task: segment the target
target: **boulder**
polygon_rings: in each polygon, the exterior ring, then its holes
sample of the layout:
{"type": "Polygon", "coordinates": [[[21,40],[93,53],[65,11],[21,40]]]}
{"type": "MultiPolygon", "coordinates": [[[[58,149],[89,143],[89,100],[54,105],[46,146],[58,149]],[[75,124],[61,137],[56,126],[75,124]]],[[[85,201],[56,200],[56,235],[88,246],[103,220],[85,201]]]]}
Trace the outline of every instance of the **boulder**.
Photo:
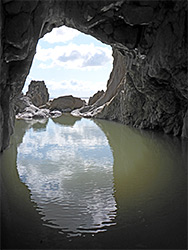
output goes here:
{"type": "Polygon", "coordinates": [[[104,91],[102,90],[100,91],[99,91],[96,93],[91,97],[89,99],[88,105],[93,105],[104,93],[104,91]]]}
{"type": "Polygon", "coordinates": [[[28,106],[21,112],[16,115],[16,119],[32,120],[33,119],[44,119],[49,117],[50,115],[50,110],[48,109],[40,109],[34,105],[32,104],[29,106],[28,106]]]}
{"type": "Polygon", "coordinates": [[[50,109],[52,111],[54,110],[58,110],[62,112],[71,112],[72,110],[80,108],[85,105],[85,101],[80,98],[74,97],[71,95],[67,95],[69,96],[62,96],[54,99],[51,104],[50,109]]]}
{"type": "Polygon", "coordinates": [[[14,106],[15,114],[16,114],[20,113],[24,111],[26,107],[28,107],[32,105],[32,103],[29,97],[28,96],[24,96],[22,92],[15,100],[14,102],[14,106]]]}
{"type": "Polygon", "coordinates": [[[32,80],[28,88],[28,92],[26,94],[31,100],[31,101],[34,105],[38,107],[47,103],[49,99],[49,95],[48,90],[46,86],[44,81],[34,81],[32,80]]]}

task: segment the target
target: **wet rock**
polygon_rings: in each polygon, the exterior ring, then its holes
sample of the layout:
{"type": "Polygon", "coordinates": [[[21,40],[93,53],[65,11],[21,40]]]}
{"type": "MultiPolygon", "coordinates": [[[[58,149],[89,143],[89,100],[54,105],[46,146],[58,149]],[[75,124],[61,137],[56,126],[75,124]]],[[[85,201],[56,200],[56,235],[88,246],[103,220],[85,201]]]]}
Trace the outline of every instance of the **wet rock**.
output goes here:
{"type": "Polygon", "coordinates": [[[91,97],[89,99],[88,105],[93,105],[104,93],[103,89],[102,91],[99,91],[96,93],[91,97]]]}
{"type": "Polygon", "coordinates": [[[67,96],[63,96],[53,99],[52,103],[51,104],[50,109],[51,111],[56,110],[58,110],[62,112],[70,112],[75,109],[81,108],[84,104],[85,106],[85,101],[80,98],[74,97],[71,95],[67,96]]]}
{"type": "Polygon", "coordinates": [[[31,100],[28,96],[24,96],[22,92],[15,100],[14,102],[14,106],[15,114],[16,114],[20,113],[24,111],[26,107],[30,107],[32,104],[31,100]]]}
{"type": "Polygon", "coordinates": [[[40,109],[32,104],[28,107],[27,107],[21,112],[16,115],[16,119],[32,120],[33,119],[41,119],[48,118],[50,115],[50,110],[46,109],[40,109]]]}
{"type": "Polygon", "coordinates": [[[55,111],[50,111],[50,117],[52,118],[56,118],[61,116],[62,114],[63,113],[57,110],[53,110],[55,111]]]}
{"type": "Polygon", "coordinates": [[[47,103],[49,99],[49,95],[48,90],[46,86],[44,81],[31,81],[30,86],[29,84],[28,90],[26,94],[26,96],[30,98],[31,102],[36,106],[38,107],[47,103]]]}
{"type": "Polygon", "coordinates": [[[82,117],[89,118],[94,117],[101,118],[100,115],[100,114],[103,109],[105,105],[102,105],[98,107],[94,106],[89,106],[83,107],[79,109],[77,109],[71,112],[71,116],[72,115],[76,117],[82,117]]]}

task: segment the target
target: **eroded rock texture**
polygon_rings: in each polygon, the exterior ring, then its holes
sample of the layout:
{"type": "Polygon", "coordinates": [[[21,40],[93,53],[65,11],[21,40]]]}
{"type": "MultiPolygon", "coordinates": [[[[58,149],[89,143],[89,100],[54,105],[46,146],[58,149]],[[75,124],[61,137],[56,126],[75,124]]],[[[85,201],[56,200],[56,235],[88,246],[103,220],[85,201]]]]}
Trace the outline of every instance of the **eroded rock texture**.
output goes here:
{"type": "Polygon", "coordinates": [[[97,101],[104,95],[104,91],[102,90],[100,91],[99,91],[89,98],[88,105],[94,105],[92,104],[96,103],[96,101],[97,101]]]}
{"type": "MultiPolygon", "coordinates": [[[[0,116],[0,147],[2,151],[8,144],[9,137],[12,132],[14,116],[13,111],[13,103],[15,98],[21,91],[30,68],[35,54],[37,41],[46,33],[59,26],[64,25],[75,28],[83,32],[91,35],[113,47],[114,53],[122,53],[124,76],[120,77],[116,83],[118,87],[107,91],[115,93],[108,102],[99,117],[114,120],[142,128],[160,129],[178,136],[182,131],[183,124],[187,123],[185,116],[188,104],[187,61],[187,0],[155,1],[139,0],[135,1],[125,0],[83,1],[61,0],[63,1],[47,0],[43,1],[37,0],[32,1],[2,0],[1,5],[0,25],[1,41],[1,55],[0,116]]],[[[118,79],[118,71],[110,76],[118,79]]]]}
{"type": "Polygon", "coordinates": [[[26,96],[28,96],[33,104],[38,107],[42,105],[45,105],[49,100],[49,95],[48,90],[46,86],[44,81],[35,81],[33,79],[29,85],[28,90],[26,94],[26,96]]]}

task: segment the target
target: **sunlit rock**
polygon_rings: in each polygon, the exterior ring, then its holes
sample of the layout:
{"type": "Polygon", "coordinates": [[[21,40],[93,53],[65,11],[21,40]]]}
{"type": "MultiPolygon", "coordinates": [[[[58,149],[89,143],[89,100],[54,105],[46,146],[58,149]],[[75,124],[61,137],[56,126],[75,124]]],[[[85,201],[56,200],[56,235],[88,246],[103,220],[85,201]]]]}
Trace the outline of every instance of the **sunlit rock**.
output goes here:
{"type": "Polygon", "coordinates": [[[21,112],[16,115],[16,119],[22,119],[26,120],[37,119],[41,119],[48,118],[50,115],[50,110],[48,109],[39,109],[39,108],[32,104],[31,105],[25,108],[24,111],[21,112]]]}
{"type": "Polygon", "coordinates": [[[75,109],[81,108],[85,103],[85,101],[80,98],[74,97],[70,95],[68,96],[63,96],[53,99],[52,103],[51,101],[50,109],[51,111],[56,110],[58,110],[62,112],[70,112],[75,109]]]}
{"type": "Polygon", "coordinates": [[[93,105],[104,93],[103,89],[102,91],[99,91],[96,93],[91,97],[89,99],[88,105],[93,105]]]}
{"type": "Polygon", "coordinates": [[[49,99],[49,95],[48,90],[46,86],[44,81],[31,81],[30,86],[29,84],[28,90],[26,94],[31,100],[34,105],[38,107],[47,103],[49,99]]]}
{"type": "Polygon", "coordinates": [[[26,107],[30,107],[32,104],[31,100],[28,96],[24,96],[22,92],[15,100],[14,105],[14,109],[16,114],[20,113],[24,111],[26,107]]]}

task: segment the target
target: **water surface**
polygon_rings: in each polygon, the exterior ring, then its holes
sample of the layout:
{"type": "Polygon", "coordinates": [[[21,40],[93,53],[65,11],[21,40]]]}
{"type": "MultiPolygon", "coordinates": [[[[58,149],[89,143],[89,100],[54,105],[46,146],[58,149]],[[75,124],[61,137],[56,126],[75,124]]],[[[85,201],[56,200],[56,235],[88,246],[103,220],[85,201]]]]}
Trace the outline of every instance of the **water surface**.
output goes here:
{"type": "Polygon", "coordinates": [[[6,202],[3,209],[5,215],[9,215],[12,220],[4,219],[4,244],[12,247],[14,243],[25,247],[29,245],[33,248],[90,248],[102,249],[106,248],[137,249],[186,249],[187,235],[187,194],[186,190],[187,180],[186,176],[187,166],[187,141],[158,133],[139,131],[117,123],[99,120],[80,119],[64,114],[62,117],[46,121],[34,122],[16,121],[16,128],[11,147],[1,156],[3,191],[3,198],[6,202]],[[7,237],[8,233],[12,239],[12,246],[7,237]]]}
{"type": "Polygon", "coordinates": [[[30,129],[24,136],[23,143],[19,146],[17,164],[18,171],[21,181],[25,183],[31,191],[31,199],[37,203],[38,207],[46,226],[51,226],[59,228],[61,232],[69,232],[69,235],[79,235],[79,233],[90,232],[96,233],[106,230],[105,226],[113,225],[113,221],[116,213],[116,204],[114,196],[113,171],[113,157],[107,139],[103,133],[94,122],[85,119],[79,120],[73,117],[62,116],[63,117],[49,121],[45,129],[41,128],[30,129]]]}

